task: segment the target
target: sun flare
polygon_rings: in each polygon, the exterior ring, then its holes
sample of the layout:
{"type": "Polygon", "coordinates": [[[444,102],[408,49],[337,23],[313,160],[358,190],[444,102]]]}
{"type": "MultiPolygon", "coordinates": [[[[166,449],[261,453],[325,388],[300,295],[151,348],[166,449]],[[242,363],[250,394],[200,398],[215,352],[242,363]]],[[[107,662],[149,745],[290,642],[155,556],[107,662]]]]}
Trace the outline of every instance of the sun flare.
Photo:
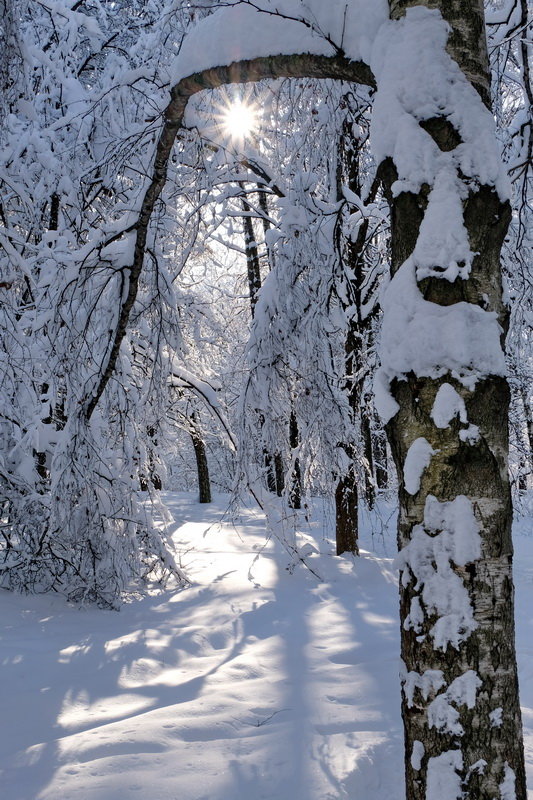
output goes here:
{"type": "Polygon", "coordinates": [[[251,135],[257,127],[257,112],[253,105],[247,103],[240,100],[235,100],[227,108],[223,116],[223,126],[227,134],[235,139],[242,139],[251,135]]]}

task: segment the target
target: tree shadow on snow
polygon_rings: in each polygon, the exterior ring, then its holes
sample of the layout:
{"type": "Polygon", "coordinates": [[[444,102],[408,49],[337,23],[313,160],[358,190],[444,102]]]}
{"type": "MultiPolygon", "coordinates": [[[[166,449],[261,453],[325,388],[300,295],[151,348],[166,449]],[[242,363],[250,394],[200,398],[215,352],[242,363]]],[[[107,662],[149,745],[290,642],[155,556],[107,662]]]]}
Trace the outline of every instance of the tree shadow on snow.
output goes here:
{"type": "MultiPolygon", "coordinates": [[[[403,772],[401,760],[395,590],[383,599],[385,581],[376,561],[360,558],[354,564],[334,557],[328,560],[329,576],[323,584],[300,568],[292,575],[281,568],[268,586],[255,584],[223,589],[234,570],[222,570],[209,584],[157,597],[146,597],[125,607],[121,613],[68,608],[57,599],[5,597],[11,611],[0,626],[5,717],[15,721],[1,743],[0,780],[8,800],[37,800],[58,786],[58,773],[69,769],[73,778],[83,765],[91,764],[90,781],[104,776],[108,758],[118,759],[115,774],[132,758],[150,754],[172,757],[178,794],[186,800],[201,800],[201,785],[193,798],[180,791],[183,747],[197,744],[199,753],[208,741],[218,742],[226,764],[219,786],[203,796],[208,800],[367,800],[401,800],[397,776],[403,772]]],[[[188,515],[187,502],[181,498],[174,509],[177,529],[188,515]]],[[[247,530],[260,533],[265,524],[251,512],[244,523],[247,530]]],[[[250,564],[254,553],[249,538],[241,542],[250,564]]],[[[124,785],[117,798],[139,797],[124,785]]],[[[152,800],[159,800],[151,786],[143,787],[152,800]]],[[[194,523],[205,510],[193,506],[194,523]]],[[[216,535],[210,550],[216,560],[216,535]]],[[[111,800],[103,788],[100,800],[111,800]]]]}

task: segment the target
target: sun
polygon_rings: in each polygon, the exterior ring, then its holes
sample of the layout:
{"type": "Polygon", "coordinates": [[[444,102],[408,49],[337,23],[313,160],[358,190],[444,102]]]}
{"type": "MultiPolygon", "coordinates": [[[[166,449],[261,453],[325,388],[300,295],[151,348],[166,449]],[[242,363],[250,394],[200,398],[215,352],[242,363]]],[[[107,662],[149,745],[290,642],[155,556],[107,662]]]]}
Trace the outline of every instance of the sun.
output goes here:
{"type": "Polygon", "coordinates": [[[230,103],[225,110],[222,116],[222,123],[225,133],[233,139],[243,139],[248,137],[256,130],[258,125],[257,112],[255,106],[242,100],[238,99],[230,103]]]}

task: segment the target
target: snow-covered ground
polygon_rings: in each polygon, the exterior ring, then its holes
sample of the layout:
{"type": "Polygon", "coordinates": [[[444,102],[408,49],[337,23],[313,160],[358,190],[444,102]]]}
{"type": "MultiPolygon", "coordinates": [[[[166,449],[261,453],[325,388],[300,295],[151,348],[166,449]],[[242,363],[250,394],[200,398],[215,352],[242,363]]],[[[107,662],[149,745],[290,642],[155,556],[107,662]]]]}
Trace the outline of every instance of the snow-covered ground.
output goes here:
{"type": "MultiPolygon", "coordinates": [[[[255,509],[244,509],[239,519],[221,518],[228,498],[219,497],[211,507],[199,506],[192,495],[174,493],[166,497],[175,521],[173,532],[186,572],[193,581],[191,588],[131,602],[118,612],[74,608],[55,597],[23,597],[1,592],[0,661],[2,665],[0,689],[0,796],[6,800],[315,800],[403,800],[403,756],[399,705],[397,591],[392,562],[394,551],[393,521],[382,508],[384,534],[364,532],[362,559],[332,556],[331,518],[308,525],[301,519],[302,538],[321,551],[307,557],[318,578],[302,567],[287,569],[289,558],[275,540],[266,541],[264,518],[255,509]]],[[[529,519],[516,524],[517,632],[530,793],[533,799],[533,543],[529,519]]]]}

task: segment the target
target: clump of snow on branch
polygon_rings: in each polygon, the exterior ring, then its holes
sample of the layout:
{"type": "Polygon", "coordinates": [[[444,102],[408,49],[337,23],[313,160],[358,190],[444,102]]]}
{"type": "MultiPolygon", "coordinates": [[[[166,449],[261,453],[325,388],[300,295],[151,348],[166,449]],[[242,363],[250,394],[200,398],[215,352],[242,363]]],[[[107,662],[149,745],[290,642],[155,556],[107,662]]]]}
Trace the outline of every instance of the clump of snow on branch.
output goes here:
{"type": "Polygon", "coordinates": [[[187,76],[211,68],[260,57],[309,53],[317,55],[333,56],[341,52],[354,61],[369,61],[374,38],[382,24],[388,17],[388,4],[383,0],[353,0],[348,4],[343,0],[331,0],[325,5],[322,0],[259,0],[253,4],[241,3],[219,10],[201,21],[187,36],[171,71],[171,80],[175,84],[187,76]]]}

